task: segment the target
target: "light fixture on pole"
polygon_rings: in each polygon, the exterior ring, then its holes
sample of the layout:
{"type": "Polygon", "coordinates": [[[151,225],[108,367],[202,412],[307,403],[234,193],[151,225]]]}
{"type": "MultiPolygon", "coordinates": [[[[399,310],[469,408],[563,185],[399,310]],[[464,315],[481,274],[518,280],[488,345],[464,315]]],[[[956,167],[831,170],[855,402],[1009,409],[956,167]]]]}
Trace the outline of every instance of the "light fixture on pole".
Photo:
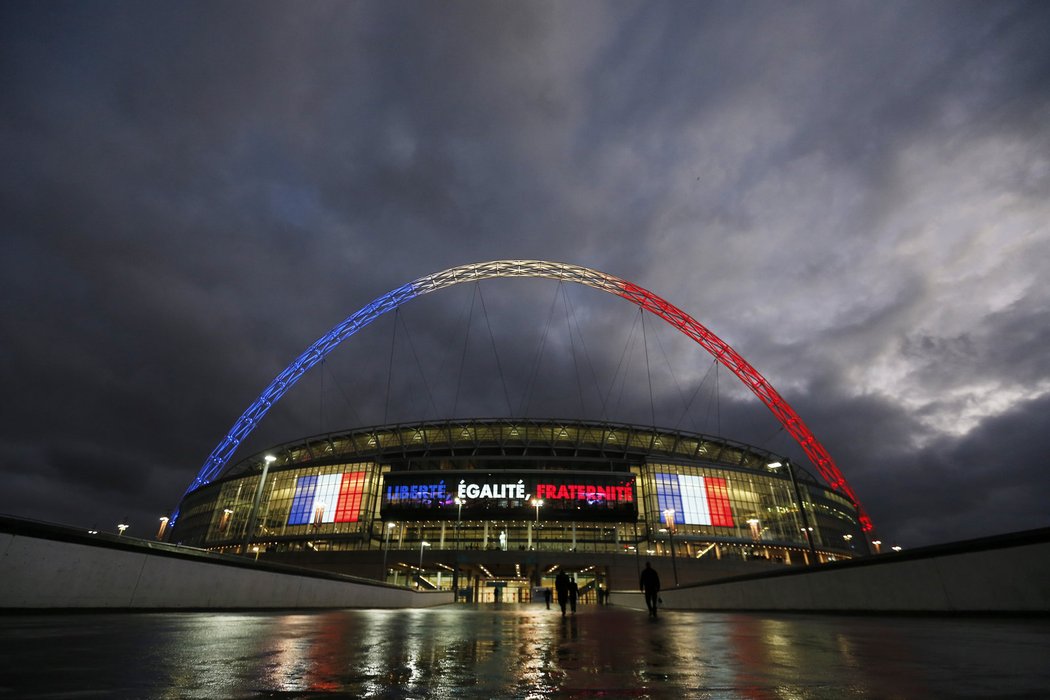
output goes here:
{"type": "Polygon", "coordinates": [[[802,527],[800,530],[805,538],[809,544],[810,551],[815,553],[813,543],[812,528],[802,527]]]}
{"type": "Polygon", "coordinates": [[[382,576],[381,580],[385,581],[387,573],[387,555],[389,547],[389,542],[391,530],[395,527],[395,522],[391,522],[386,525],[385,539],[383,551],[383,559],[382,576]]]}
{"type": "Polygon", "coordinates": [[[464,503],[463,499],[457,497],[453,500],[457,506],[456,536],[456,547],[459,551],[461,545],[460,538],[460,533],[462,514],[462,508],[464,503]]]}
{"type": "Polygon", "coordinates": [[[673,573],[676,587],[678,586],[678,578],[675,549],[673,538],[675,522],[674,518],[675,514],[675,509],[665,509],[663,513],[666,521],[672,560],[673,573]]]}
{"type": "Polygon", "coordinates": [[[816,558],[816,551],[812,532],[813,528],[809,526],[808,520],[801,492],[790,460],[786,460],[783,464],[779,461],[774,461],[767,463],[767,467],[773,471],[785,465],[795,494],[802,523],[801,531],[806,535],[808,547],[812,555],[816,558]]]}
{"type": "Polygon", "coordinates": [[[419,567],[422,572],[423,565],[423,552],[425,547],[431,547],[430,543],[426,541],[421,541],[419,567]]]}
{"type": "Polygon", "coordinates": [[[127,517],[117,526],[118,532],[118,536],[122,536],[129,527],[127,523],[127,517]]]}
{"type": "Polygon", "coordinates": [[[455,497],[454,502],[457,506],[456,537],[456,551],[454,559],[453,580],[452,586],[453,590],[453,601],[458,603],[459,595],[459,569],[461,545],[461,530],[462,510],[465,500],[459,497],[455,497]]]}
{"type": "Polygon", "coordinates": [[[540,535],[539,528],[540,528],[539,519],[540,508],[544,505],[544,500],[540,499],[533,499],[533,505],[535,508],[536,517],[535,524],[535,547],[538,552],[539,550],[540,535]]]}
{"type": "Polygon", "coordinates": [[[247,554],[251,540],[255,533],[257,513],[269,467],[272,462],[276,461],[276,457],[268,454],[264,457],[262,469],[250,512],[244,539],[241,550],[242,555],[247,554]]]}
{"type": "Polygon", "coordinates": [[[873,539],[872,544],[875,548],[875,553],[877,554],[881,553],[881,549],[882,541],[880,540],[874,540],[873,539]]]}
{"type": "Polygon", "coordinates": [[[162,540],[166,531],[169,522],[169,518],[165,516],[159,517],[160,525],[156,537],[157,540],[162,540]]]}

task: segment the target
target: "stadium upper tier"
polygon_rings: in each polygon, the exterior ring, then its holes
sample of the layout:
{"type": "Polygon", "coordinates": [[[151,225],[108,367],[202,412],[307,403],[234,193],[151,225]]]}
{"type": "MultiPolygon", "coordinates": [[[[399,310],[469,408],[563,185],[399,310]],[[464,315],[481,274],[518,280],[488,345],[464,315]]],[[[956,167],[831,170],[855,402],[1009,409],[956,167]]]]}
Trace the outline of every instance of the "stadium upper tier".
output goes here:
{"type": "Polygon", "coordinates": [[[757,447],[715,436],[608,422],[592,423],[566,420],[494,419],[466,419],[380,426],[323,434],[281,444],[232,464],[221,479],[258,472],[266,455],[275,457],[270,469],[372,459],[395,460],[401,465],[399,469],[419,469],[436,459],[481,457],[521,458],[563,462],[578,460],[607,460],[611,463],[641,463],[661,456],[678,461],[716,464],[765,472],[771,462],[783,461],[783,457],[757,447]]]}

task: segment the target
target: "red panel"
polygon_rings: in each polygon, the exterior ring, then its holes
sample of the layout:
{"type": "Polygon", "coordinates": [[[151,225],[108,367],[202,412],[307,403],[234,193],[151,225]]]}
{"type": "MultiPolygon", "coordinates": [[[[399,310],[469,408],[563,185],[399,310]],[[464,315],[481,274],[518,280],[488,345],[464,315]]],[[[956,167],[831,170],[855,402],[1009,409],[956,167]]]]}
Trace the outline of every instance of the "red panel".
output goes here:
{"type": "Polygon", "coordinates": [[[719,527],[734,527],[726,480],[718,477],[704,477],[704,482],[712,525],[719,527]]]}
{"type": "Polygon", "coordinates": [[[339,522],[358,522],[363,493],[365,471],[364,472],[343,473],[334,521],[339,522]]]}

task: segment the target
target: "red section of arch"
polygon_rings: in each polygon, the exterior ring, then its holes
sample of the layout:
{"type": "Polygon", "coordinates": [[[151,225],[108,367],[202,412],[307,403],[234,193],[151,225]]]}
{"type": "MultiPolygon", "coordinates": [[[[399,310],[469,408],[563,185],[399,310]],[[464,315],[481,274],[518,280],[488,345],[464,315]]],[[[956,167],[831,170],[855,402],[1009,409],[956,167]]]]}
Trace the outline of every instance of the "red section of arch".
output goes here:
{"type": "Polygon", "coordinates": [[[721,364],[731,370],[771,411],[799,444],[815,467],[832,489],[840,493],[857,505],[862,529],[866,532],[873,529],[871,521],[849,485],[822,444],[818,441],[791,406],[786,402],[765,378],[729,345],[686,313],[665,300],[634,284],[624,281],[619,295],[661,318],[701,345],[721,364]]]}

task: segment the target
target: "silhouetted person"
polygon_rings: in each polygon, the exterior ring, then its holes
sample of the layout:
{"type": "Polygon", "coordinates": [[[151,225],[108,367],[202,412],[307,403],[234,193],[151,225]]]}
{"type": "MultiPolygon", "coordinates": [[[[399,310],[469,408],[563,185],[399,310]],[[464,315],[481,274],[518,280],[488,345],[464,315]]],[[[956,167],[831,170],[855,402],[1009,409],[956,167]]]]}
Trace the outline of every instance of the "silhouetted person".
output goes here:
{"type": "Polygon", "coordinates": [[[649,615],[653,617],[657,617],[657,606],[660,588],[660,580],[656,571],[652,569],[651,565],[648,561],[640,576],[640,588],[644,593],[645,601],[649,611],[649,615]]]}
{"type": "Polygon", "coordinates": [[[569,590],[569,579],[565,572],[561,570],[555,578],[555,588],[557,596],[557,601],[561,609],[562,616],[566,616],[566,606],[568,602],[569,590]]]}
{"type": "Polygon", "coordinates": [[[550,610],[550,606],[552,597],[552,593],[549,587],[544,589],[544,598],[546,605],[546,609],[550,610]]]}
{"type": "Polygon", "coordinates": [[[568,586],[568,596],[572,614],[576,614],[577,603],[579,590],[578,589],[578,585],[574,578],[570,578],[568,586]]]}

